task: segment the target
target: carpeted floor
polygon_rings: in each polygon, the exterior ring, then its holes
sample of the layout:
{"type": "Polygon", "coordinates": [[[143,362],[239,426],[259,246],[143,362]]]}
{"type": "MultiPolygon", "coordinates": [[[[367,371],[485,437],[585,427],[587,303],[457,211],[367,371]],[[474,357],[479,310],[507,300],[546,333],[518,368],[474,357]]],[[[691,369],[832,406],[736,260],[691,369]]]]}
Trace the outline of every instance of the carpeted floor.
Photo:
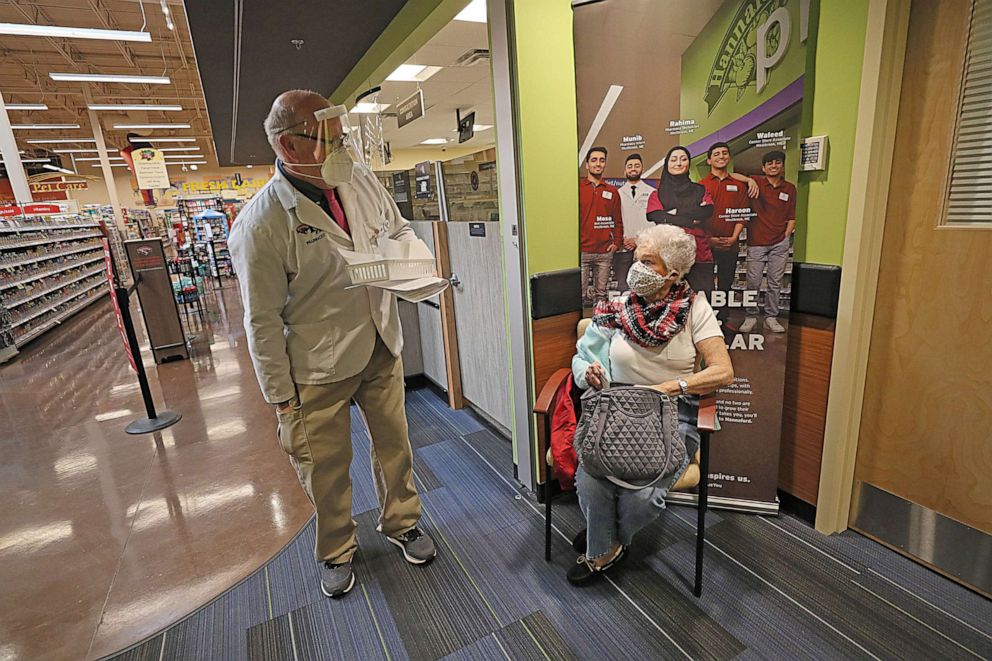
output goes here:
{"type": "Polygon", "coordinates": [[[410,391],[408,405],[416,474],[424,509],[423,527],[435,535],[440,556],[428,567],[412,567],[375,530],[377,510],[368,457],[369,439],[355,415],[354,510],[359,526],[358,585],[344,600],[323,598],[313,557],[313,522],[270,563],[205,608],[113,659],[246,659],[270,660],[351,659],[714,659],[789,658],[959,659],[992,658],[992,603],[854,533],[824,538],[798,519],[712,512],[708,518],[705,581],[702,599],[692,597],[694,510],[675,506],[639,535],[626,562],[598,585],[580,590],[569,587],[563,575],[576,556],[567,541],[583,526],[574,496],[558,499],[553,563],[543,561],[543,509],[511,479],[510,446],[466,412],[451,412],[432,390],[410,391]]]}

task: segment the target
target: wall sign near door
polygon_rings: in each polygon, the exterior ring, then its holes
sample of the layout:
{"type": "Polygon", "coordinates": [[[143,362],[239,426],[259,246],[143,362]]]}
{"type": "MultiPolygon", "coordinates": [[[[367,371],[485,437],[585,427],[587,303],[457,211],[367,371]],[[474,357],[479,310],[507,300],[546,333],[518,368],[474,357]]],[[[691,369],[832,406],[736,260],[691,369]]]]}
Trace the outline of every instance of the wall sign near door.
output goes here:
{"type": "Polygon", "coordinates": [[[469,235],[473,237],[486,237],[486,230],[485,223],[481,222],[475,223],[469,223],[469,235]]]}

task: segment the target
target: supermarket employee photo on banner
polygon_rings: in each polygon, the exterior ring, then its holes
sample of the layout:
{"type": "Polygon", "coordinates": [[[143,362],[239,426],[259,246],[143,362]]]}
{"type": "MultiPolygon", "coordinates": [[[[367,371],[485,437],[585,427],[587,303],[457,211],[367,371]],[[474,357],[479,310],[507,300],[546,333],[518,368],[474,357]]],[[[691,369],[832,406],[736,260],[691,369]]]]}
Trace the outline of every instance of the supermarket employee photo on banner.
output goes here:
{"type": "Polygon", "coordinates": [[[592,315],[596,307],[628,293],[627,277],[640,231],[659,224],[677,225],[695,239],[695,264],[685,277],[697,295],[705,296],[716,314],[734,365],[735,382],[717,392],[720,430],[713,443],[709,468],[710,504],[758,512],[778,511],[777,489],[791,287],[793,232],[804,224],[807,180],[799,177],[800,142],[810,118],[804,116],[804,82],[816,42],[810,31],[816,0],[603,0],[591,3],[573,2],[578,139],[578,178],[581,281],[585,317],[592,315]]]}

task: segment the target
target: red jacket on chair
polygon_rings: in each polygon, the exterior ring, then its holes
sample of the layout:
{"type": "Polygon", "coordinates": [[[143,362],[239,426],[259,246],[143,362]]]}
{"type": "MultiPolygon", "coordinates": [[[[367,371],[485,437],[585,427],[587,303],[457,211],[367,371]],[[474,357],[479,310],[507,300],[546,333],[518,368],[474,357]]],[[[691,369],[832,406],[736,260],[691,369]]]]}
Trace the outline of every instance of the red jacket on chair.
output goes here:
{"type": "Polygon", "coordinates": [[[574,446],[574,438],[578,414],[580,410],[579,399],[581,392],[574,382],[573,378],[569,377],[563,383],[558,392],[552,416],[550,444],[554,470],[556,475],[563,490],[573,490],[575,474],[578,466],[578,461],[574,446]]]}

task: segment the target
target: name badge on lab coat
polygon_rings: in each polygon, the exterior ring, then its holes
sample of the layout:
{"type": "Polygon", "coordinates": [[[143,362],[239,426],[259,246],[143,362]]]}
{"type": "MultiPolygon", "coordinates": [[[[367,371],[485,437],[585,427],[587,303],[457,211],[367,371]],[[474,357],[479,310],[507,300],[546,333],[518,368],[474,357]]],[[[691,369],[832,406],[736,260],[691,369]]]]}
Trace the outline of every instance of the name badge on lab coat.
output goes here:
{"type": "Polygon", "coordinates": [[[781,201],[787,202],[790,198],[789,194],[782,192],[784,193],[779,193],[779,196],[778,196],[781,201]]]}
{"type": "Polygon", "coordinates": [[[738,186],[736,185],[727,185],[726,190],[729,192],[738,192],[738,186]]]}
{"type": "Polygon", "coordinates": [[[602,196],[603,198],[608,200],[612,199],[613,195],[614,194],[610,191],[603,191],[602,196]]]}

